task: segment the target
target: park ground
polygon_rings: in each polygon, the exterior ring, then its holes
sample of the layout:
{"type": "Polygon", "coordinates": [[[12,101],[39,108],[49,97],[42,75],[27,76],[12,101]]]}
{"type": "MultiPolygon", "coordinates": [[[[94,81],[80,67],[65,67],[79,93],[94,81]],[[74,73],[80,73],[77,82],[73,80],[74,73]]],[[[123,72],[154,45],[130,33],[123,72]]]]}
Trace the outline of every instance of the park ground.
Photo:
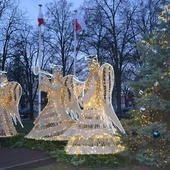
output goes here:
{"type": "MultiPolygon", "coordinates": [[[[81,164],[75,165],[71,164],[68,160],[56,161],[58,160],[54,158],[45,150],[38,149],[41,145],[37,145],[41,142],[38,141],[34,143],[29,141],[25,139],[21,139],[19,135],[16,139],[1,139],[0,142],[0,170],[24,170],[22,169],[29,170],[168,170],[170,169],[170,165],[169,165],[165,168],[161,168],[157,169],[144,165],[138,164],[140,163],[136,161],[132,161],[129,163],[124,165],[120,164],[117,166],[112,165],[112,167],[106,167],[102,165],[98,166],[92,166],[94,162],[92,161],[90,165],[91,166],[88,166],[89,162],[85,165],[79,165],[81,164]],[[31,148],[27,147],[23,146],[29,145],[29,147],[31,143],[31,148]],[[4,144],[4,142],[9,142],[9,144],[4,144]],[[13,146],[11,148],[11,145],[15,145],[13,146]]],[[[22,134],[26,134],[31,130],[32,126],[33,126],[32,121],[23,121],[25,128],[20,128],[20,126],[17,126],[17,131],[22,134]]],[[[48,146],[42,145],[44,148],[48,146]]]]}

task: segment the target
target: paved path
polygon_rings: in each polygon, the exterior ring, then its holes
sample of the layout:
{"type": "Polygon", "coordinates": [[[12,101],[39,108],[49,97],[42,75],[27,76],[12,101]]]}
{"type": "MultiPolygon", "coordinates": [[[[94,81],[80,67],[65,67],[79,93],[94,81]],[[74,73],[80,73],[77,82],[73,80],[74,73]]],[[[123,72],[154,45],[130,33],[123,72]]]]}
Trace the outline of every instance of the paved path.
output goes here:
{"type": "Polygon", "coordinates": [[[24,170],[22,169],[29,170],[46,165],[51,164],[55,162],[56,161],[49,156],[49,155],[44,152],[38,151],[39,150],[34,150],[23,148],[0,148],[0,170],[24,170]]]}
{"type": "MultiPolygon", "coordinates": [[[[52,158],[46,153],[41,151],[28,149],[26,148],[0,148],[0,170],[33,170],[33,169],[47,165],[56,163],[56,160],[52,158]]],[[[135,166],[135,164],[133,168],[133,165],[130,169],[128,166],[127,168],[122,168],[118,170],[152,170],[148,167],[142,166],[135,166]]],[[[72,169],[74,169],[91,170],[91,168],[78,168],[72,167],[72,169]]],[[[169,164],[166,168],[160,169],[158,170],[170,170],[170,166],[169,164]]],[[[66,169],[70,170],[70,164],[68,167],[64,168],[62,163],[61,169],[66,169]]],[[[65,164],[64,166],[66,166],[65,164]]]]}

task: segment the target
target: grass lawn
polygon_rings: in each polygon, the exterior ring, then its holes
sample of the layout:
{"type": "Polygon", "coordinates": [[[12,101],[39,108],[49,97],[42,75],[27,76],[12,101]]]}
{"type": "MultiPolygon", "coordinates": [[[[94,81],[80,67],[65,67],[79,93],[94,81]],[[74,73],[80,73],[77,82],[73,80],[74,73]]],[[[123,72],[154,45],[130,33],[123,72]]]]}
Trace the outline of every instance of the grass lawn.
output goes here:
{"type": "Polygon", "coordinates": [[[22,120],[22,122],[24,126],[23,129],[19,123],[18,123],[16,127],[17,132],[22,134],[26,134],[26,135],[30,132],[33,127],[33,121],[29,119],[24,119],[26,120],[22,120]]]}

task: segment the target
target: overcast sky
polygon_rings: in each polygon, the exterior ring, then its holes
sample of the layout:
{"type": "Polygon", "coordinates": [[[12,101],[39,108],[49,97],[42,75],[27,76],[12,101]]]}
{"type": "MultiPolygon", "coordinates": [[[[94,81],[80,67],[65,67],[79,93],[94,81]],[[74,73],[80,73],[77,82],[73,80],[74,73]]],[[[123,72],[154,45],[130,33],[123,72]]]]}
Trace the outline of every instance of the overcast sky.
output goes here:
{"type": "MultiPolygon", "coordinates": [[[[42,13],[44,8],[45,10],[45,4],[49,2],[53,2],[53,0],[20,0],[21,7],[28,12],[28,15],[31,19],[33,22],[35,19],[35,24],[38,24],[36,23],[39,11],[39,6],[37,5],[41,4],[43,5],[42,8],[42,13]]],[[[67,0],[67,2],[72,2],[74,4],[74,8],[73,10],[77,9],[83,2],[85,0],[67,0]]]]}

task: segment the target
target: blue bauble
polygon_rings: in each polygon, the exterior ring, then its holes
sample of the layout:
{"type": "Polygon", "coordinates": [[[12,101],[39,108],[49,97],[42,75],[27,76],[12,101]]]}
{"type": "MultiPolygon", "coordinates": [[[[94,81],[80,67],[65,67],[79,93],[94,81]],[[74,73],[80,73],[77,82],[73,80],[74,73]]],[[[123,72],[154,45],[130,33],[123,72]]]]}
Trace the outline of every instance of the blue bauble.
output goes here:
{"type": "Polygon", "coordinates": [[[146,74],[145,77],[148,78],[151,76],[148,74],[146,74]]]}
{"type": "Polygon", "coordinates": [[[159,131],[154,131],[153,136],[154,138],[158,138],[160,135],[159,131]]]}

